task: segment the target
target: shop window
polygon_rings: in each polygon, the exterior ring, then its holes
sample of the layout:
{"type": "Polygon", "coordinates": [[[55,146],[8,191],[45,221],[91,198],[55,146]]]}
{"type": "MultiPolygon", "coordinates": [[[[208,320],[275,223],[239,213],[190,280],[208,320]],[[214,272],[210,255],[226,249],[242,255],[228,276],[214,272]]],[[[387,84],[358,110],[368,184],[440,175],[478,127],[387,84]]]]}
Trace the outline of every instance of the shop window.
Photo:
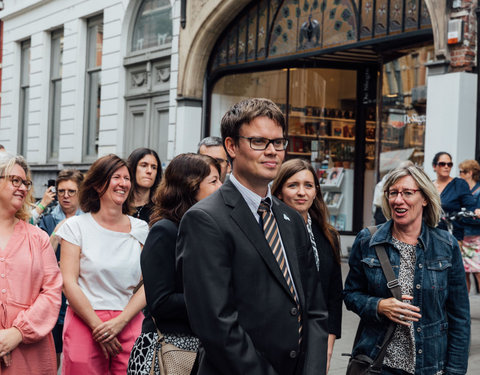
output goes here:
{"type": "Polygon", "coordinates": [[[63,43],[64,38],[63,33],[63,29],[52,32],[51,37],[51,59],[50,82],[50,97],[49,120],[49,130],[48,157],[49,161],[54,161],[58,160],[59,143],[60,133],[60,122],[61,102],[62,80],[63,43]]]}
{"type": "Polygon", "coordinates": [[[383,101],[381,121],[380,144],[380,173],[384,174],[404,160],[411,160],[419,164],[424,164],[424,141],[426,117],[426,81],[427,73],[425,63],[432,59],[434,53],[433,46],[430,45],[408,51],[404,56],[383,65],[383,101]]]}
{"type": "MultiPolygon", "coordinates": [[[[354,164],[357,127],[357,118],[356,114],[357,106],[357,70],[321,69],[292,69],[228,75],[218,80],[212,89],[210,117],[210,135],[219,135],[221,118],[231,105],[245,98],[254,97],[266,97],[277,103],[287,117],[289,145],[287,151],[287,158],[303,158],[311,161],[320,179],[322,192],[330,212],[330,222],[341,231],[349,231],[353,230],[354,164]]],[[[375,145],[375,119],[373,118],[365,123],[373,129],[373,137],[364,142],[375,145]]]]}
{"type": "MultiPolygon", "coordinates": [[[[288,158],[299,157],[311,160],[319,178],[324,199],[329,210],[331,224],[341,231],[351,231],[353,224],[353,197],[354,175],[353,164],[355,156],[356,118],[356,92],[357,72],[349,70],[327,69],[290,69],[288,128],[289,143],[288,158]]],[[[374,144],[374,139],[366,142],[374,144]]],[[[374,120],[370,124],[374,126],[374,120]]]]}
{"type": "Polygon", "coordinates": [[[171,43],[172,37],[171,7],[169,0],[144,0],[139,9],[135,23],[132,40],[131,48],[132,52],[137,51],[155,48],[171,43]]]}
{"type": "Polygon", "coordinates": [[[30,87],[29,83],[30,71],[30,55],[31,41],[27,40],[21,43],[21,62],[20,85],[20,101],[19,122],[18,145],[20,154],[27,156],[28,134],[29,106],[29,95],[30,87]]]}
{"type": "Polygon", "coordinates": [[[100,115],[101,93],[101,72],[103,44],[103,16],[97,16],[87,21],[87,52],[86,75],[85,121],[84,148],[84,158],[91,160],[97,158],[100,115]]]}

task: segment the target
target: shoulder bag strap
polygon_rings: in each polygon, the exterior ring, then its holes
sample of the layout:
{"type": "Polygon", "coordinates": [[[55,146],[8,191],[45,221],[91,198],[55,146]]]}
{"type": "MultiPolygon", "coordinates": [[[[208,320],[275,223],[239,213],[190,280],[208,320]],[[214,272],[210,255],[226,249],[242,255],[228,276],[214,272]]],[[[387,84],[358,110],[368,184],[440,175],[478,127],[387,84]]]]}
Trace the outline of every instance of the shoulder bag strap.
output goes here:
{"type": "MultiPolygon", "coordinates": [[[[384,274],[387,280],[387,286],[390,290],[392,294],[396,299],[401,300],[402,295],[400,286],[398,280],[395,275],[387,254],[384,245],[376,245],[375,247],[376,253],[378,257],[384,274]]],[[[380,373],[381,369],[388,345],[391,341],[396,327],[396,323],[390,322],[389,326],[385,335],[385,337],[380,350],[372,365],[372,367],[380,373]]],[[[368,227],[373,236],[374,230],[372,234],[372,227],[368,227]]]]}

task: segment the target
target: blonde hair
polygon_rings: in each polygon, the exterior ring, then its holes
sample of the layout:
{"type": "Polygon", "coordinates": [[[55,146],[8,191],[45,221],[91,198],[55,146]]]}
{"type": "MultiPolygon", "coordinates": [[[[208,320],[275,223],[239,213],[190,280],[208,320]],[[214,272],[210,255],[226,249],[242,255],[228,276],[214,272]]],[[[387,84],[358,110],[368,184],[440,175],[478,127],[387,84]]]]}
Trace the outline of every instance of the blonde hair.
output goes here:
{"type": "MultiPolygon", "coordinates": [[[[420,167],[414,165],[399,167],[390,172],[384,185],[384,193],[400,179],[407,176],[412,176],[423,196],[426,200],[427,204],[423,209],[423,219],[428,226],[432,227],[436,227],[440,219],[442,210],[440,197],[437,190],[430,179],[420,167]]],[[[382,210],[385,217],[389,220],[391,219],[391,208],[385,193],[382,198],[382,210]]]]}
{"type": "MultiPolygon", "coordinates": [[[[28,166],[26,161],[23,157],[19,155],[15,156],[7,152],[0,152],[0,176],[9,176],[12,170],[15,165],[19,165],[24,171],[27,179],[31,179],[31,174],[28,166]]],[[[28,221],[31,215],[31,209],[33,206],[33,188],[27,191],[26,197],[22,206],[15,214],[15,217],[21,220],[28,221]]],[[[9,183],[5,179],[3,183],[9,183]]]]}
{"type": "Polygon", "coordinates": [[[477,183],[480,179],[480,164],[475,160],[465,160],[459,164],[459,168],[468,171],[472,171],[472,179],[477,183]]]}

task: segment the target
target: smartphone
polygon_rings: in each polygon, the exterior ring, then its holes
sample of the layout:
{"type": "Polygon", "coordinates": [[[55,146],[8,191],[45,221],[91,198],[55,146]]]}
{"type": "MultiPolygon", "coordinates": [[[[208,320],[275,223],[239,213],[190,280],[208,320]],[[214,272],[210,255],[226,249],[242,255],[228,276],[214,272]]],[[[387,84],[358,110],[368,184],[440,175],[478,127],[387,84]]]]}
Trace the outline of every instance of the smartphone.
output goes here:
{"type": "Polygon", "coordinates": [[[55,189],[56,184],[56,180],[52,179],[49,179],[47,183],[47,188],[52,187],[51,191],[54,192],[56,192],[56,187],[55,189]]]}

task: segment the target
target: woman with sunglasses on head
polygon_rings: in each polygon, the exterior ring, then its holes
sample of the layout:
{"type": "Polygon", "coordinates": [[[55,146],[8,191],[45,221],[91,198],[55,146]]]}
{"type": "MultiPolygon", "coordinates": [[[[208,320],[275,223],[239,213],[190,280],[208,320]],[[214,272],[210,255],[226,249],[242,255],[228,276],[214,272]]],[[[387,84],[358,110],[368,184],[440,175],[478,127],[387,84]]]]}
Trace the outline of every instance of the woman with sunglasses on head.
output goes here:
{"type": "Polygon", "coordinates": [[[194,335],[189,324],[183,292],[182,272],[176,266],[176,256],[175,251],[178,226],[185,212],[196,203],[216,191],[222,184],[220,180],[221,167],[217,160],[205,155],[189,153],[176,156],[166,168],[164,177],[157,190],[154,198],[155,206],[152,215],[151,226],[141,258],[141,264],[147,303],[146,314],[142,327],[142,333],[138,338],[131,353],[128,371],[128,375],[139,375],[160,374],[157,356],[155,366],[152,370],[153,353],[158,341],[157,328],[164,335],[166,343],[173,344],[181,349],[195,351],[198,347],[198,339],[194,335]]]}
{"type": "MultiPolygon", "coordinates": [[[[468,219],[465,224],[464,231],[464,238],[461,246],[468,290],[470,291],[470,274],[473,274],[476,279],[478,285],[480,285],[480,220],[476,219],[468,219]]],[[[475,160],[466,160],[459,164],[460,173],[460,177],[466,181],[473,196],[476,202],[476,206],[480,207],[480,164],[475,160]]]]}
{"type": "Polygon", "coordinates": [[[154,150],[146,148],[137,148],[128,156],[127,163],[132,175],[133,205],[135,209],[133,216],[149,223],[153,205],[152,199],[156,189],[162,177],[162,169],[160,160],[157,153],[154,150]]]}
{"type": "Polygon", "coordinates": [[[301,159],[292,159],[283,163],[272,185],[272,194],[294,209],[298,211],[304,220],[309,233],[320,282],[328,309],[328,333],[327,372],[329,367],[335,340],[340,338],[341,334],[342,308],[342,279],[340,261],[340,248],[339,235],[335,228],[329,224],[329,214],[320,189],[320,184],[313,168],[309,162],[301,159]]]}
{"type": "Polygon", "coordinates": [[[61,247],[61,268],[64,281],[64,292],[68,302],[63,334],[64,346],[62,368],[62,374],[67,375],[87,374],[92,375],[115,374],[126,374],[129,354],[136,338],[140,332],[143,316],[140,310],[146,306],[144,287],[136,288],[142,278],[140,264],[140,254],[148,232],[148,225],[143,221],[128,215],[131,209],[131,174],[124,160],[112,154],[100,158],[91,165],[79,190],[80,205],[85,214],[68,218],[56,234],[62,238],[61,247]]]}
{"type": "Polygon", "coordinates": [[[61,303],[62,278],[47,234],[39,228],[27,223],[30,215],[32,202],[32,186],[29,169],[23,157],[3,152],[0,155],[0,359],[0,374],[5,375],[56,374],[56,365],[55,348],[51,331],[56,322],[61,303]]]}
{"type": "MultiPolygon", "coordinates": [[[[46,232],[50,237],[50,241],[52,245],[58,261],[60,261],[60,255],[59,244],[60,238],[56,236],[56,232],[66,219],[73,216],[79,215],[83,213],[79,207],[78,191],[84,177],[82,173],[75,169],[65,169],[59,172],[56,181],[56,193],[58,200],[58,205],[55,206],[50,213],[42,216],[38,224],[38,226],[46,232]]],[[[57,367],[60,367],[60,357],[63,350],[63,342],[62,337],[64,320],[66,309],[66,299],[62,292],[62,304],[57,323],[52,331],[54,339],[57,356],[57,367]]]]}
{"type": "MultiPolygon", "coordinates": [[[[441,200],[442,209],[445,214],[455,214],[463,208],[470,211],[474,211],[477,207],[474,199],[467,184],[463,179],[455,177],[451,177],[450,173],[453,166],[452,158],[450,154],[446,152],[438,152],[434,157],[432,164],[438,178],[433,182],[440,196],[441,200]]],[[[459,221],[453,221],[453,236],[459,241],[463,240],[464,234],[464,227],[459,221]]],[[[446,222],[440,221],[438,228],[447,230],[446,222]]]]}

